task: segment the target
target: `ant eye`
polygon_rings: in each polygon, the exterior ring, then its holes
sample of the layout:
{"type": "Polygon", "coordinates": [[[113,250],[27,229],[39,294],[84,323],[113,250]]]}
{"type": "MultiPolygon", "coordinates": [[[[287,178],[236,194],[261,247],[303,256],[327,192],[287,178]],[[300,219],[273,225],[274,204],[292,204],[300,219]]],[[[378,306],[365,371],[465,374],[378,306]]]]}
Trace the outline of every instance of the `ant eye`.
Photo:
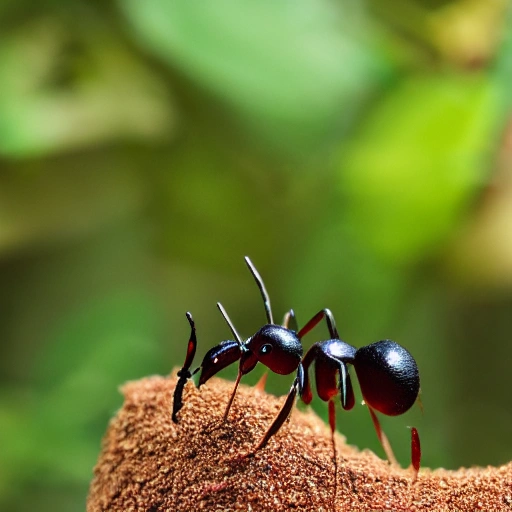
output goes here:
{"type": "Polygon", "coordinates": [[[270,353],[271,352],[273,348],[271,344],[265,344],[260,348],[259,352],[261,355],[265,355],[270,353]]]}

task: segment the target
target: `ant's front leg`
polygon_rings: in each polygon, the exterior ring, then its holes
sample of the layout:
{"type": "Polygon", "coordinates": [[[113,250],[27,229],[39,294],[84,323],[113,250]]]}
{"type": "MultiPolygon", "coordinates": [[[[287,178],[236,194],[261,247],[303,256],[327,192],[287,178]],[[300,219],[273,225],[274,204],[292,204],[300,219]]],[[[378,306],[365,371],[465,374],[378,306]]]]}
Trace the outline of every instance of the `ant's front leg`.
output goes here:
{"type": "MultiPolygon", "coordinates": [[[[239,359],[240,360],[238,373],[234,388],[227,405],[223,418],[224,422],[227,420],[230,408],[232,404],[242,376],[253,370],[259,360],[250,352],[235,328],[228,315],[221,303],[217,303],[218,308],[233,334],[236,340],[236,342],[229,341],[230,344],[237,344],[232,346],[231,351],[233,351],[235,346],[238,348],[238,355],[235,360],[239,359]]],[[[262,283],[261,287],[263,295],[265,289],[262,283]]],[[[253,268],[249,264],[251,260],[246,259],[248,262],[249,268],[253,268]]],[[[217,356],[213,362],[217,364],[217,356]]],[[[229,364],[234,361],[233,359],[229,364]]],[[[258,272],[254,269],[256,273],[258,272]]]]}
{"type": "Polygon", "coordinates": [[[304,383],[304,372],[301,362],[297,369],[297,373],[286,400],[281,410],[265,434],[260,442],[252,452],[248,453],[245,457],[252,455],[262,448],[264,448],[272,436],[277,433],[290,414],[291,411],[294,405],[297,393],[302,394],[304,383]]]}
{"type": "MultiPolygon", "coordinates": [[[[339,394],[342,406],[347,411],[355,405],[355,399],[350,376],[345,362],[352,361],[355,348],[336,338],[330,340],[315,343],[306,354],[303,361],[305,376],[305,382],[301,396],[303,401],[308,404],[312,401],[312,395],[309,380],[309,368],[314,362],[315,370],[315,376],[317,392],[320,399],[328,403],[329,424],[331,431],[331,439],[333,452],[334,474],[334,502],[337,494],[337,483],[338,467],[335,434],[336,427],[335,398],[339,394]]],[[[314,319],[322,318],[321,311],[314,319]]]]}
{"type": "Polygon", "coordinates": [[[185,384],[191,378],[193,374],[190,370],[196,351],[197,343],[195,324],[192,316],[190,312],[186,312],[186,316],[189,322],[191,329],[190,337],[188,343],[186,356],[184,364],[177,374],[179,378],[173,396],[173,404],[172,419],[174,423],[178,423],[177,415],[183,406],[182,397],[185,384]]]}

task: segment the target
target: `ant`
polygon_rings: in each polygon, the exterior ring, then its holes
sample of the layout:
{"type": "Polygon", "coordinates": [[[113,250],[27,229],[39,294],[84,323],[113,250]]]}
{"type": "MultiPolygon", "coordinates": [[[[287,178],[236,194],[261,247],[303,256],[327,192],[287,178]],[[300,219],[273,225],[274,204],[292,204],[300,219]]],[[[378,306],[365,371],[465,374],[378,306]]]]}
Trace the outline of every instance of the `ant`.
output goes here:
{"type": "MultiPolygon", "coordinates": [[[[309,368],[314,362],[317,393],[322,400],[328,402],[329,420],[333,445],[336,486],[337,468],[335,437],[335,398],[339,393],[343,409],[349,410],[354,407],[355,399],[347,364],[354,366],[364,400],[368,408],[378,437],[390,462],[396,464],[396,460],[375,411],[391,416],[400,415],[410,409],[418,397],[420,386],[417,364],[412,356],[405,348],[390,340],[382,340],[357,349],[339,338],[334,318],[329,308],[321,310],[298,331],[293,309],[286,314],[282,325],[274,324],[269,297],[261,277],[249,258],[245,256],[245,261],[261,293],[268,323],[243,342],[222,305],[216,304],[236,340],[222,341],[206,353],[200,366],[194,372],[190,371],[197,343],[194,323],[191,314],[187,313],[191,331],[184,365],[178,374],[179,378],[174,394],[172,420],[177,423],[177,414],[182,407],[182,395],[185,383],[201,369],[198,388],[219,371],[239,360],[239,368],[234,388],[223,416],[226,421],[242,376],[251,372],[259,361],[277,374],[286,375],[297,372],[283,407],[256,447],[245,456],[253,455],[259,450],[265,447],[271,437],[278,432],[293,408],[297,393],[307,405],[312,401],[312,395],[309,377],[309,368]],[[303,357],[302,338],[323,320],[326,322],[331,339],[315,343],[303,357]]],[[[411,428],[411,456],[415,481],[420,467],[421,452],[418,431],[411,428]]]]}

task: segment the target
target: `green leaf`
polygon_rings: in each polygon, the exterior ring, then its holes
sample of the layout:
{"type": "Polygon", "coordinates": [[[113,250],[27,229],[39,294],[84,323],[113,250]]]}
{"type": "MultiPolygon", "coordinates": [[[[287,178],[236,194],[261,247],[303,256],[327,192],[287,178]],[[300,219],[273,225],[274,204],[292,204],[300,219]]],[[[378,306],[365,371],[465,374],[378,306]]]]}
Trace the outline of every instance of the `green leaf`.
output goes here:
{"type": "Polygon", "coordinates": [[[40,366],[38,394],[33,406],[32,414],[36,427],[31,436],[34,451],[31,456],[33,466],[44,471],[40,479],[66,479],[70,481],[87,481],[97,454],[99,438],[104,430],[106,421],[123,401],[117,387],[128,379],[134,379],[163,369],[157,343],[160,331],[160,316],[153,300],[146,297],[137,289],[132,293],[114,294],[109,297],[90,304],[70,317],[63,323],[52,347],[45,354],[40,366]]]}
{"type": "Polygon", "coordinates": [[[375,64],[366,47],[354,37],[363,20],[348,8],[348,2],[339,5],[323,0],[312,2],[302,0],[278,2],[268,0],[256,2],[218,0],[214,2],[190,1],[184,2],[123,0],[118,4],[126,13],[141,41],[174,68],[180,69],[199,84],[219,97],[254,131],[276,150],[307,150],[349,119],[371,84],[375,64]]]}
{"type": "Polygon", "coordinates": [[[112,35],[110,29],[88,19],[84,23],[87,28],[70,33],[67,29],[55,20],[42,19],[16,30],[0,41],[0,153],[12,157],[34,157],[126,138],[145,139],[167,136],[174,121],[166,92],[147,67],[135,59],[112,35]],[[69,51],[70,47],[76,48],[76,55],[69,51]]]}
{"type": "Polygon", "coordinates": [[[459,75],[417,76],[405,80],[381,101],[366,120],[360,132],[342,153],[339,162],[340,184],[347,201],[347,211],[356,237],[383,256],[394,261],[405,262],[417,259],[435,251],[439,244],[452,232],[464,209],[489,170],[490,156],[495,149],[497,128],[501,125],[501,112],[503,97],[493,81],[483,74],[468,76],[459,75]]]}

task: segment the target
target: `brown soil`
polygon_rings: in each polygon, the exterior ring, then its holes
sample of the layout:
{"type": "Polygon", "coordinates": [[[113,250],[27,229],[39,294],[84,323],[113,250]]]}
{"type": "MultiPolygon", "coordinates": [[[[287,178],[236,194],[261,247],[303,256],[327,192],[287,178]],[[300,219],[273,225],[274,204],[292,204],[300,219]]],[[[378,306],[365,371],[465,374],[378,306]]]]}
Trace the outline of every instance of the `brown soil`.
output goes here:
{"type": "Polygon", "coordinates": [[[415,484],[410,471],[392,467],[369,451],[359,451],[347,445],[340,434],[336,439],[339,465],[335,499],[331,435],[327,426],[312,412],[293,411],[291,418],[263,449],[250,458],[239,457],[256,445],[284,401],[241,384],[227,422],[222,423],[222,415],[234,383],[214,378],[198,390],[189,382],[184,393],[185,405],[179,415],[180,422],[176,425],[171,421],[172,397],[177,378],[153,377],[126,384],[123,388],[125,403],[112,421],[105,436],[87,501],[87,512],[112,511],[145,511],[248,510],[252,511],[275,510],[465,510],[512,510],[512,463],[499,467],[462,469],[455,471],[422,469],[415,484]]]}

